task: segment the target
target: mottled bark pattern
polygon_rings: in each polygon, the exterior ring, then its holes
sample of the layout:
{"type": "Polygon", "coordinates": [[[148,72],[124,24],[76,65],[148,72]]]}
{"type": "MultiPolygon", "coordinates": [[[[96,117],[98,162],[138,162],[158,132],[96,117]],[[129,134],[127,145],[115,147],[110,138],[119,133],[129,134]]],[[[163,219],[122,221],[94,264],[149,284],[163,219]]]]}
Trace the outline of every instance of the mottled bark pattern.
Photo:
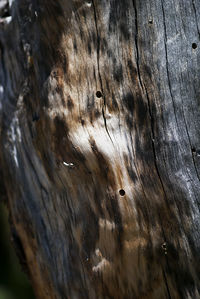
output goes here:
{"type": "Polygon", "coordinates": [[[1,2],[0,36],[1,164],[1,193],[7,200],[11,216],[15,242],[23,257],[38,298],[106,298],[125,299],[200,298],[200,129],[200,92],[199,88],[200,68],[200,2],[196,0],[100,0],[85,1],[73,0],[11,0],[5,11],[1,2]]]}

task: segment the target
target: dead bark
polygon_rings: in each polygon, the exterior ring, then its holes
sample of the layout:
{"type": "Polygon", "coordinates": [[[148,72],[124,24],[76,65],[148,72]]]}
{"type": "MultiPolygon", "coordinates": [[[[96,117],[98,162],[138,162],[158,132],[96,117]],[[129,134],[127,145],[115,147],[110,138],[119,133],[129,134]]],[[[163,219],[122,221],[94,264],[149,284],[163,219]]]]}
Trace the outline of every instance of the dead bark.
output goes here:
{"type": "Polygon", "coordinates": [[[62,1],[48,0],[19,0],[10,2],[10,7],[1,5],[0,39],[1,53],[0,67],[1,129],[1,174],[2,196],[6,196],[12,222],[13,237],[28,271],[38,298],[151,298],[200,298],[200,208],[200,130],[199,93],[200,63],[199,47],[200,29],[200,2],[196,0],[123,0],[62,1]]]}

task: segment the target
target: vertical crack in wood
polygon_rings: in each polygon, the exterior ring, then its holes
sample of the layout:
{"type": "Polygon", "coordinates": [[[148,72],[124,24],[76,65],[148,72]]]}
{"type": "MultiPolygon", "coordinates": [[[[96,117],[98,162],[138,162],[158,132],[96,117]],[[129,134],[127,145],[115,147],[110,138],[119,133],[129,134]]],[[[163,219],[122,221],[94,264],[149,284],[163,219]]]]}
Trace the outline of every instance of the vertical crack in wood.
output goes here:
{"type": "Polygon", "coordinates": [[[138,76],[141,87],[143,90],[143,86],[140,73],[139,60],[139,56],[138,41],[138,26],[137,13],[136,0],[133,0],[132,3],[133,3],[133,7],[135,12],[135,30],[136,30],[135,34],[135,38],[136,54],[136,61],[138,73],[138,76]]]}
{"type": "MultiPolygon", "coordinates": [[[[187,122],[186,122],[184,110],[183,111],[183,118],[186,130],[186,132],[190,146],[191,150],[192,161],[194,165],[194,168],[198,179],[200,182],[200,177],[198,171],[194,157],[192,153],[192,144],[188,129],[187,122]]],[[[183,104],[182,105],[183,107],[183,104]]],[[[198,204],[197,205],[198,207],[198,204]]]]}
{"type": "Polygon", "coordinates": [[[138,38],[138,26],[137,13],[136,0],[132,0],[135,13],[135,26],[136,30],[135,37],[136,53],[137,55],[136,59],[138,74],[140,84],[143,91],[145,91],[146,96],[147,98],[148,108],[150,119],[151,125],[152,139],[151,137],[152,142],[152,146],[154,158],[154,162],[155,166],[160,182],[162,186],[163,191],[166,198],[166,192],[165,192],[163,183],[159,172],[156,160],[156,154],[154,142],[154,135],[153,124],[153,120],[150,107],[150,102],[147,89],[143,82],[142,81],[140,73],[139,57],[138,38]]]}
{"type": "Polygon", "coordinates": [[[164,280],[167,292],[168,296],[169,299],[172,299],[170,292],[168,283],[166,275],[164,270],[162,268],[163,276],[164,280]]]}
{"type": "Polygon", "coordinates": [[[200,30],[198,24],[197,14],[196,9],[194,2],[194,0],[192,0],[192,5],[194,10],[195,18],[197,29],[197,31],[200,39],[200,30]]]}
{"type": "Polygon", "coordinates": [[[165,51],[166,67],[167,79],[168,81],[169,91],[172,102],[174,113],[175,118],[176,122],[177,128],[179,128],[177,118],[176,112],[174,99],[172,91],[170,78],[169,71],[169,65],[168,56],[167,41],[167,37],[166,20],[165,13],[163,4],[163,0],[161,0],[162,11],[163,17],[164,34],[164,47],[165,51]]]}
{"type": "MultiPolygon", "coordinates": [[[[161,185],[166,203],[167,205],[167,196],[161,176],[159,170],[156,159],[156,151],[154,141],[155,136],[153,127],[153,117],[151,112],[151,108],[150,101],[147,89],[145,84],[141,78],[140,72],[139,57],[138,38],[138,28],[137,11],[136,2],[137,1],[133,0],[133,5],[135,12],[135,24],[136,32],[135,41],[137,57],[136,59],[138,72],[139,81],[142,89],[145,92],[147,100],[148,110],[150,118],[151,130],[151,134],[152,134],[151,138],[152,148],[154,160],[154,165],[161,185]]],[[[161,217],[159,212],[158,215],[161,227],[164,242],[168,242],[164,231],[162,218],[161,217]]],[[[163,271],[163,275],[169,299],[171,299],[170,291],[166,276],[164,270],[163,271]]],[[[168,269],[169,267],[168,258],[166,256],[166,262],[168,269]]],[[[171,88],[170,86],[170,90],[171,92],[171,88]]],[[[168,79],[169,81],[169,76],[168,79]]]]}
{"type": "Polygon", "coordinates": [[[137,165],[137,163],[135,161],[137,160],[136,157],[134,150],[133,143],[134,145],[133,139],[131,133],[130,135],[131,143],[131,147],[133,155],[133,163],[136,170],[136,173],[142,189],[142,191],[146,200],[148,199],[146,193],[142,182],[140,177],[139,172],[137,165]]]}
{"type": "Polygon", "coordinates": [[[167,196],[164,186],[159,170],[156,159],[156,151],[154,142],[155,136],[153,126],[153,119],[150,106],[150,100],[149,98],[147,89],[144,83],[143,83],[147,99],[148,109],[149,114],[150,116],[151,128],[152,136],[151,140],[153,153],[154,159],[155,168],[160,182],[162,187],[165,199],[167,200],[167,196]]]}
{"type": "Polygon", "coordinates": [[[138,73],[140,84],[142,88],[145,92],[147,98],[148,110],[150,118],[151,125],[152,139],[151,137],[152,143],[152,147],[154,158],[154,162],[156,171],[162,187],[166,200],[167,198],[166,191],[165,191],[161,176],[159,172],[158,166],[156,160],[156,152],[154,142],[154,137],[153,122],[153,118],[151,113],[150,102],[147,89],[144,83],[141,78],[140,74],[139,57],[139,52],[137,36],[138,34],[138,28],[137,13],[136,0],[133,0],[133,5],[135,12],[135,18],[136,36],[135,41],[136,45],[137,59],[137,65],[138,73]]]}
{"type": "Polygon", "coordinates": [[[7,82],[7,74],[4,59],[5,61],[4,57],[5,53],[4,55],[4,48],[1,42],[0,40],[0,56],[2,68],[2,73],[5,75],[0,79],[4,79],[2,83],[1,82],[2,86],[6,86],[5,82],[7,82]]]}
{"type": "Polygon", "coordinates": [[[112,143],[113,143],[113,141],[110,135],[107,125],[106,116],[105,118],[106,102],[106,98],[104,92],[102,80],[100,70],[100,62],[99,64],[100,57],[99,59],[100,53],[100,38],[98,30],[97,22],[97,18],[95,5],[94,0],[92,0],[94,13],[95,24],[97,37],[97,63],[98,73],[100,84],[103,99],[102,116],[103,116],[105,129],[112,143]]]}

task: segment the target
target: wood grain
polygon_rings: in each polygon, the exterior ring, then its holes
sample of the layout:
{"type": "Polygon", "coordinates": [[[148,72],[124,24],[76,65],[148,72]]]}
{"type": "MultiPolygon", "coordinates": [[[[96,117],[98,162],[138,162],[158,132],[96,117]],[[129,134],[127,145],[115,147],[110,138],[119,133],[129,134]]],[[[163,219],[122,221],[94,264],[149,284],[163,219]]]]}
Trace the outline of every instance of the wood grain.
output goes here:
{"type": "Polygon", "coordinates": [[[0,31],[0,94],[1,148],[0,152],[1,170],[1,192],[8,205],[16,243],[22,252],[37,298],[135,298],[143,299],[172,298],[200,298],[200,208],[200,142],[200,94],[199,89],[200,67],[200,2],[196,0],[123,0],[61,1],[19,0],[12,2],[9,11],[12,17],[1,14],[0,31]]]}

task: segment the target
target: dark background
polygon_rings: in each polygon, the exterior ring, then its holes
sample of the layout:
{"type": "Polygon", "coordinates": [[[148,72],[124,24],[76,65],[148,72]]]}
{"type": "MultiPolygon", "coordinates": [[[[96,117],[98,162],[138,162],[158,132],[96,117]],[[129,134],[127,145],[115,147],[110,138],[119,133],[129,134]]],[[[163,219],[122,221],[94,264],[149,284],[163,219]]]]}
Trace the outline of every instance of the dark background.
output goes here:
{"type": "Polygon", "coordinates": [[[8,222],[8,213],[6,207],[0,202],[0,299],[35,299],[30,283],[25,274],[23,273],[22,268],[19,263],[14,250],[12,246],[9,227],[8,222]]]}

